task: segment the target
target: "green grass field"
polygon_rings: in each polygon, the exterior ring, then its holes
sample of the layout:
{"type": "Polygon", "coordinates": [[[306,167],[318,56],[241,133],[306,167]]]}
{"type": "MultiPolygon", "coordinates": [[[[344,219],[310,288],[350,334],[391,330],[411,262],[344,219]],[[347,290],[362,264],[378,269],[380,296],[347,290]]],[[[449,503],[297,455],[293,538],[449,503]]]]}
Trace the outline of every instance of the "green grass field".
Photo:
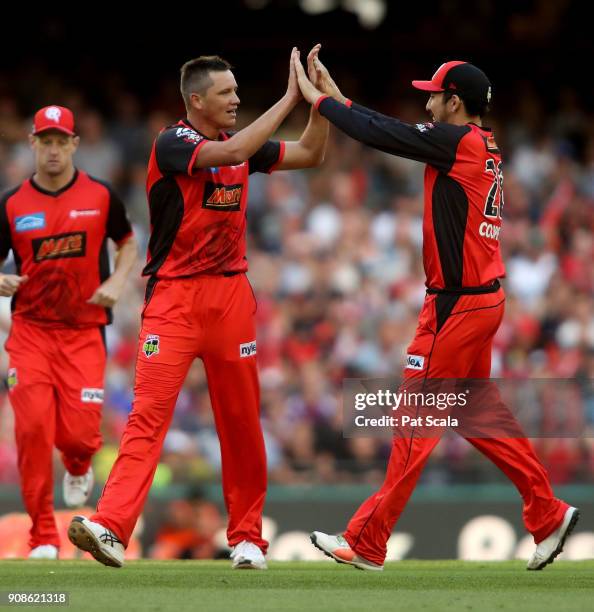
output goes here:
{"type": "Polygon", "coordinates": [[[205,562],[183,561],[157,562],[149,561],[129,562],[123,569],[114,569],[84,561],[0,561],[0,590],[67,591],[70,595],[69,610],[103,611],[220,610],[244,612],[253,610],[298,611],[312,612],[402,610],[501,611],[594,610],[594,561],[576,562],[558,562],[541,572],[526,572],[523,562],[405,561],[387,564],[383,573],[364,572],[329,562],[272,562],[268,571],[231,571],[228,562],[205,562]]]}

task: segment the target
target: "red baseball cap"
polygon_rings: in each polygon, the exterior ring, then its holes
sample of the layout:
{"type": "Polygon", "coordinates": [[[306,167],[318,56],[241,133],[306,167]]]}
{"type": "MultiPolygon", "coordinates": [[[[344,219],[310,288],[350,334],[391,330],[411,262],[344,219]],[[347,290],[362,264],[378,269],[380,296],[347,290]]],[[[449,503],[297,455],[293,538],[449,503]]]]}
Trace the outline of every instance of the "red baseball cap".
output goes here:
{"type": "Polygon", "coordinates": [[[36,112],[34,117],[33,136],[48,130],[57,130],[70,135],[75,135],[74,126],[74,117],[71,110],[62,106],[51,105],[43,108],[36,112]]]}
{"type": "Polygon", "coordinates": [[[476,101],[489,104],[491,97],[491,83],[485,74],[477,67],[467,62],[459,61],[450,61],[441,65],[435,73],[430,81],[414,80],[412,83],[413,87],[424,91],[435,92],[441,92],[448,91],[459,94],[462,98],[467,97],[476,101]]]}

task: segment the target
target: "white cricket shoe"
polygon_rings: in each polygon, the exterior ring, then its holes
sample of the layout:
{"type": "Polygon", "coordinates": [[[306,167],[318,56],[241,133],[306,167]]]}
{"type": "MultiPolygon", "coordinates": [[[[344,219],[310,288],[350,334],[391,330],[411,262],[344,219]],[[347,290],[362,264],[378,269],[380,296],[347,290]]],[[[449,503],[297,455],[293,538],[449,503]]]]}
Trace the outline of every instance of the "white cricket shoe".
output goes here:
{"type": "Polygon", "coordinates": [[[254,544],[245,540],[244,540],[233,548],[230,556],[233,562],[231,567],[234,569],[258,569],[263,570],[267,569],[267,566],[265,558],[260,548],[254,544]]]}
{"type": "Polygon", "coordinates": [[[68,531],[69,540],[77,547],[82,550],[89,553],[98,561],[106,566],[117,567],[122,567],[124,563],[125,549],[122,543],[113,532],[100,524],[89,520],[81,516],[75,516],[71,522],[68,531]]]}
{"type": "Polygon", "coordinates": [[[94,482],[93,470],[90,466],[85,475],[75,476],[66,471],[63,481],[63,496],[66,506],[72,508],[76,508],[84,506],[90,496],[94,482]]]}
{"type": "Polygon", "coordinates": [[[41,545],[36,547],[31,550],[28,556],[29,559],[39,559],[54,560],[58,559],[58,548],[53,545],[41,545]]]}
{"type": "Polygon", "coordinates": [[[383,571],[383,565],[376,564],[356,554],[342,535],[329,535],[315,530],[310,536],[311,543],[326,555],[339,563],[349,564],[359,569],[366,570],[379,571],[383,571]]]}
{"type": "Polygon", "coordinates": [[[541,570],[547,565],[553,562],[556,557],[562,552],[565,541],[576,525],[579,518],[579,510],[574,507],[569,507],[565,513],[563,521],[558,529],[538,544],[535,551],[529,560],[527,566],[527,570],[541,570]]]}

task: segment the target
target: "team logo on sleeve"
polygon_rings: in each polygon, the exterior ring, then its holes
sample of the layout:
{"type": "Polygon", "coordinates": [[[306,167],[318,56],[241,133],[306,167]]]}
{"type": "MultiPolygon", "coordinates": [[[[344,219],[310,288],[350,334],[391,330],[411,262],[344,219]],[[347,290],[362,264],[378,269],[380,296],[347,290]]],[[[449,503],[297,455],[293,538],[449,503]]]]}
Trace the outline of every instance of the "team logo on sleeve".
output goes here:
{"type": "Polygon", "coordinates": [[[13,389],[17,384],[18,382],[17,373],[17,369],[15,368],[9,368],[7,374],[7,384],[9,391],[13,389]]]}
{"type": "Polygon", "coordinates": [[[415,125],[416,129],[420,132],[423,133],[428,131],[429,130],[434,128],[434,124],[429,122],[427,123],[419,123],[415,125]]]}
{"type": "Polygon", "coordinates": [[[195,131],[189,128],[181,127],[175,131],[177,137],[182,139],[186,142],[192,144],[198,144],[205,138],[199,134],[195,131]]]}
{"type": "Polygon", "coordinates": [[[143,344],[142,350],[146,357],[149,358],[156,355],[160,353],[160,339],[159,335],[152,335],[147,335],[143,344]]]}
{"type": "Polygon", "coordinates": [[[424,357],[422,356],[408,354],[406,358],[406,364],[405,369],[423,370],[424,366],[424,357]]]}
{"type": "Polygon", "coordinates": [[[86,403],[102,404],[104,400],[104,389],[98,388],[82,388],[81,391],[81,402],[86,403]]]}
{"type": "Polygon", "coordinates": [[[17,216],[15,219],[15,232],[22,232],[45,228],[46,222],[44,212],[38,212],[36,213],[31,213],[27,215],[17,216]]]}
{"type": "Polygon", "coordinates": [[[243,358],[254,356],[258,353],[257,352],[256,341],[252,341],[240,345],[240,357],[243,358]]]}
{"type": "Polygon", "coordinates": [[[74,232],[54,235],[38,238],[32,240],[33,254],[34,263],[39,263],[45,260],[52,260],[64,258],[84,257],[86,253],[86,232],[74,232]]]}
{"type": "Polygon", "coordinates": [[[213,210],[228,212],[233,212],[240,211],[240,205],[242,194],[243,184],[226,185],[217,183],[205,182],[202,208],[213,210]]]}

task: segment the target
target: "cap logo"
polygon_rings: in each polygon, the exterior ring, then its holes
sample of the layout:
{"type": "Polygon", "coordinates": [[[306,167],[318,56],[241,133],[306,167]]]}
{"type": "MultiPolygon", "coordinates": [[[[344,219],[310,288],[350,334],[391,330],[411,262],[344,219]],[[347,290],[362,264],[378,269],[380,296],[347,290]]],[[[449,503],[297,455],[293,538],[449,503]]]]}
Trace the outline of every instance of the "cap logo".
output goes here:
{"type": "Polygon", "coordinates": [[[487,92],[487,102],[489,103],[491,100],[491,88],[489,85],[487,92]]]}
{"type": "Polygon", "coordinates": [[[57,124],[59,124],[62,112],[61,111],[58,107],[52,106],[53,107],[48,107],[45,112],[45,117],[49,120],[53,121],[57,124]]]}

